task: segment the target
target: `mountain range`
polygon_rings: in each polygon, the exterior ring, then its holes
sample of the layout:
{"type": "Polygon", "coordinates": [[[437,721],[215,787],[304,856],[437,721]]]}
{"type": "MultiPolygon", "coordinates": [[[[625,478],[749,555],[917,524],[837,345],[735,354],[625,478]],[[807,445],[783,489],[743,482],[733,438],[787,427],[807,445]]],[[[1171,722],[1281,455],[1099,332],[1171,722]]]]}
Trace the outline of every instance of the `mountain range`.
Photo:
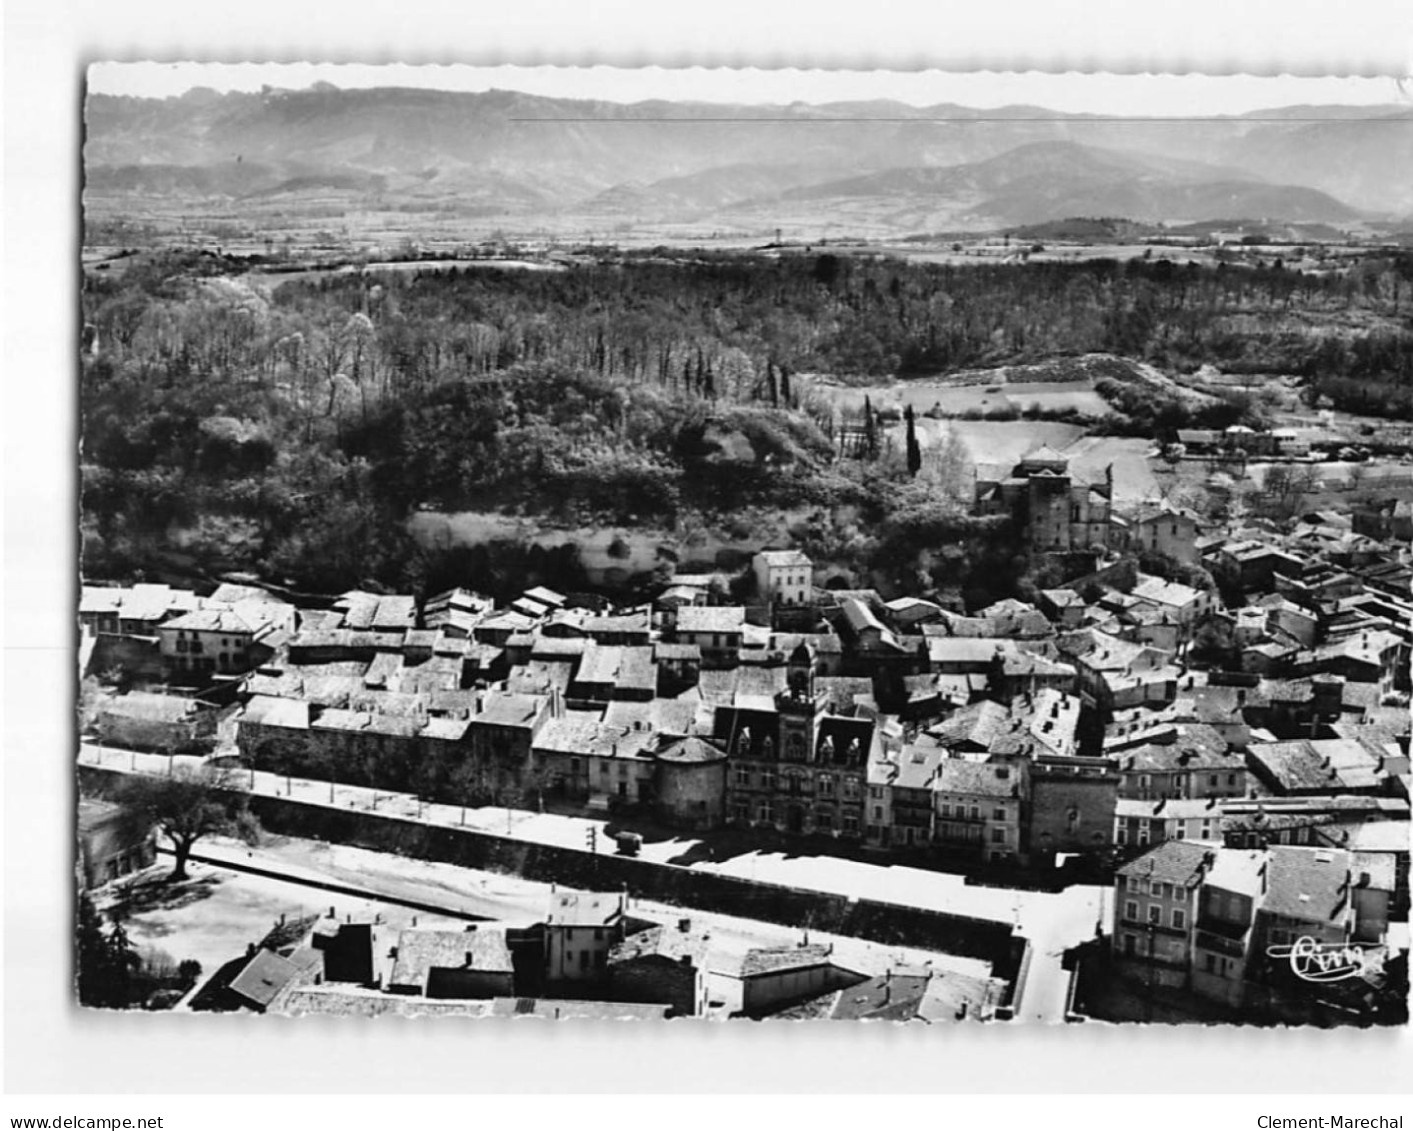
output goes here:
{"type": "Polygon", "coordinates": [[[508,91],[469,93],[399,88],[344,90],[318,83],[306,90],[219,93],[201,88],[167,100],[91,95],[85,105],[85,196],[87,203],[222,202],[229,211],[330,200],[361,208],[422,208],[547,223],[707,222],[765,227],[782,224],[852,224],[889,232],[996,228],[1080,216],[1117,216],[1148,222],[1188,222],[1233,217],[1317,223],[1405,223],[1413,213],[1413,111],[1405,107],[1291,107],[1217,119],[1158,119],[1071,115],[1026,105],[986,111],[947,104],[922,108],[891,102],[749,105],[651,101],[631,104],[549,98],[508,91]]]}

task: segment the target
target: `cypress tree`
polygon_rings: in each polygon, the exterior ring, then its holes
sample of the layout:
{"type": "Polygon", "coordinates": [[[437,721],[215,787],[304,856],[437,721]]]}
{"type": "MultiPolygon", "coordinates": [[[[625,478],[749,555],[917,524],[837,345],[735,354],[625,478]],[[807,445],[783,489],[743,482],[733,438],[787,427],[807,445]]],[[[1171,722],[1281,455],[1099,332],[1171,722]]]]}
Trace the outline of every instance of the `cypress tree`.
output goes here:
{"type": "Polygon", "coordinates": [[[906,455],[908,471],[911,476],[916,477],[921,468],[922,462],[921,453],[916,434],[914,407],[910,403],[905,409],[906,427],[906,455]]]}

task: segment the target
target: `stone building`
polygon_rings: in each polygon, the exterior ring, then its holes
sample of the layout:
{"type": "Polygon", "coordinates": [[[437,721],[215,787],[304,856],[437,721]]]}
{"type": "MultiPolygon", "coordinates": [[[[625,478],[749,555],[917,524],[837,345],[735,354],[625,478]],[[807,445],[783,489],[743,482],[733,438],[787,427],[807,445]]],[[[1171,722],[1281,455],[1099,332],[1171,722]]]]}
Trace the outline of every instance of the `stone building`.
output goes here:
{"type": "Polygon", "coordinates": [[[1010,514],[1023,532],[1031,550],[1060,552],[1114,546],[1120,541],[1125,525],[1112,513],[1113,471],[1110,465],[1102,483],[1079,481],[1071,473],[1068,457],[1047,445],[1029,452],[1003,479],[993,480],[978,477],[975,487],[976,508],[983,514],[1010,514]]]}

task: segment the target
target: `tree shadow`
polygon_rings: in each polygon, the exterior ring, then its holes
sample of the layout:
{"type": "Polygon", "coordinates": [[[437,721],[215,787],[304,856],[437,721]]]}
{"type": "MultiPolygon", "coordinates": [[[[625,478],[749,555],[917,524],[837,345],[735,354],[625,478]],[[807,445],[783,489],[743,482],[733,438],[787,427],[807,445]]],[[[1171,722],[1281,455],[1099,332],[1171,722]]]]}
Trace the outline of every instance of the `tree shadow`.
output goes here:
{"type": "Polygon", "coordinates": [[[124,919],[136,914],[177,910],[205,900],[213,894],[222,881],[220,875],[208,875],[179,882],[167,881],[165,869],[161,875],[139,880],[121,889],[106,909],[111,916],[124,919]]]}

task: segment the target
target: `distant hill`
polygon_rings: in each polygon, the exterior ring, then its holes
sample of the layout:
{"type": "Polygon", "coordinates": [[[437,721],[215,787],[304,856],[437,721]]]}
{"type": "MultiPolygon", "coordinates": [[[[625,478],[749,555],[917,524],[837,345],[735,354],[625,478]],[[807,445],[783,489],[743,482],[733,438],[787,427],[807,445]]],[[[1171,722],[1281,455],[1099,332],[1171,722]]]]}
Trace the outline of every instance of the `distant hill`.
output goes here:
{"type": "Polygon", "coordinates": [[[951,205],[955,218],[996,226],[1032,225],[1087,214],[1154,222],[1187,222],[1228,215],[1270,217],[1288,221],[1347,222],[1359,218],[1360,212],[1319,191],[1299,186],[1268,184],[1251,177],[1196,163],[1087,147],[1069,141],[1028,144],[980,162],[942,168],[893,169],[796,189],[781,195],[787,201],[811,201],[821,215],[855,208],[866,199],[877,212],[898,215],[910,207],[933,210],[951,205]]]}
{"type": "Polygon", "coordinates": [[[235,202],[282,195],[407,198],[481,212],[489,209],[550,222],[559,214],[671,220],[706,215],[769,225],[777,201],[805,217],[867,214],[884,229],[1028,224],[1075,215],[1201,220],[1227,214],[1324,223],[1413,211],[1413,112],[1393,107],[1297,107],[1213,121],[1103,119],[1026,107],[983,110],[947,105],[919,108],[891,102],[755,105],[652,101],[632,104],[547,98],[509,91],[470,93],[394,88],[346,90],[319,83],[308,90],[218,94],[204,89],[166,100],[94,95],[86,102],[86,198],[109,201],[178,196],[235,202]]]}

